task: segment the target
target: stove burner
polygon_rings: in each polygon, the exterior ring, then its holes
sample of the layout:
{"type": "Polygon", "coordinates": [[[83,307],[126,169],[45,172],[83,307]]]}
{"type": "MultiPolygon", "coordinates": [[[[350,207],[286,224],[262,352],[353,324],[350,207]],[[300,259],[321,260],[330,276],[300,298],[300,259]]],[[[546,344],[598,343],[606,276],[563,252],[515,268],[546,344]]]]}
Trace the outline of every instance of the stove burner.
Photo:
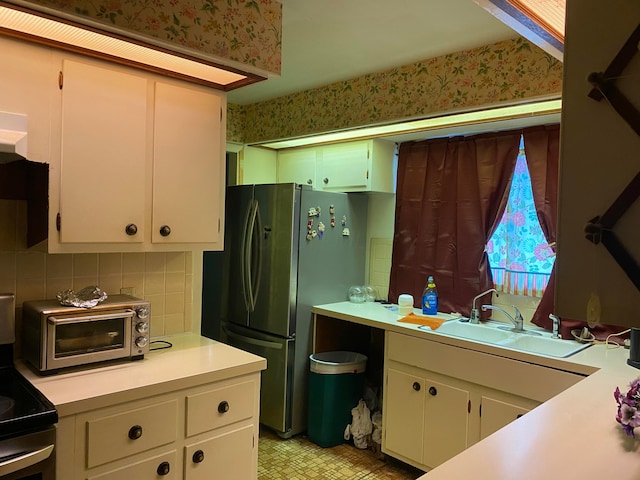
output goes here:
{"type": "Polygon", "coordinates": [[[27,432],[45,428],[58,422],[57,412],[54,406],[13,367],[0,368],[0,440],[27,432]]]}
{"type": "Polygon", "coordinates": [[[0,395],[0,420],[10,418],[14,417],[13,416],[15,402],[13,398],[8,397],[0,395]]]}

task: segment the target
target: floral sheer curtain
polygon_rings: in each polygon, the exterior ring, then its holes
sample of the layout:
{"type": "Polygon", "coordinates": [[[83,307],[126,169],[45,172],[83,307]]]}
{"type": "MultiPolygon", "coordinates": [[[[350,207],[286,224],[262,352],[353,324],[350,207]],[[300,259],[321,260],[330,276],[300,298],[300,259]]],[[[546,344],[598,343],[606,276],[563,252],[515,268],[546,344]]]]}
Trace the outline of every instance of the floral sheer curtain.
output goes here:
{"type": "Polygon", "coordinates": [[[395,227],[390,282],[389,299],[395,303],[401,293],[413,294],[415,307],[419,305],[422,292],[428,275],[434,275],[439,293],[439,310],[469,315],[473,297],[494,285],[485,248],[501,217],[506,205],[512,174],[516,163],[521,131],[511,131],[473,136],[438,139],[401,144],[399,152],[395,227]]]}
{"type": "Polygon", "coordinates": [[[555,259],[555,253],[546,240],[539,221],[533,196],[530,175],[523,141],[521,141],[507,205],[501,221],[488,243],[487,248],[495,288],[499,291],[511,294],[541,297],[549,281],[555,259]]]}

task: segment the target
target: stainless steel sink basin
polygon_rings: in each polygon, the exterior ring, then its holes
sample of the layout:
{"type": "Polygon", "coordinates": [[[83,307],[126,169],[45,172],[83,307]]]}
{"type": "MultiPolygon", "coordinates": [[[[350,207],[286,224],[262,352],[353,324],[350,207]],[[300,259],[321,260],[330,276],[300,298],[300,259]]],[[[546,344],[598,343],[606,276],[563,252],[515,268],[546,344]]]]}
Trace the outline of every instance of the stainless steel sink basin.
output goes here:
{"type": "Polygon", "coordinates": [[[546,332],[537,336],[503,330],[498,327],[505,325],[500,322],[490,322],[479,324],[473,324],[457,320],[450,320],[441,325],[434,333],[462,338],[473,341],[497,346],[514,350],[562,358],[572,355],[586,348],[591,345],[571,340],[563,340],[550,337],[546,332]]]}

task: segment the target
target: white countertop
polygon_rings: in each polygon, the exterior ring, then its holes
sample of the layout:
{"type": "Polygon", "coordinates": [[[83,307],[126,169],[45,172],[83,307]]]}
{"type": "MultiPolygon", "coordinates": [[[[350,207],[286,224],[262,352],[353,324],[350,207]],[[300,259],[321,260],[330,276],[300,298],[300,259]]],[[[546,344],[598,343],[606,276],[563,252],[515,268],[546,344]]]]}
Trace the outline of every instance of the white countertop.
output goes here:
{"type": "MultiPolygon", "coordinates": [[[[566,478],[587,479],[601,479],[611,476],[617,479],[640,479],[640,439],[636,441],[626,436],[615,419],[618,407],[612,394],[618,385],[624,394],[629,382],[640,375],[640,371],[626,364],[630,352],[623,348],[608,348],[603,345],[594,345],[567,358],[555,358],[513,351],[443,335],[410,324],[398,323],[401,316],[377,303],[354,304],[349,301],[313,307],[315,313],[457,346],[504,356],[519,360],[588,375],[585,379],[448,461],[423,476],[420,480],[465,479],[517,480],[566,478]]],[[[451,315],[438,314],[445,319],[451,315]]]]}
{"type": "Polygon", "coordinates": [[[169,349],[152,351],[141,360],[121,362],[46,376],[38,376],[22,361],[15,362],[18,370],[56,406],[60,417],[153,395],[165,393],[174,390],[191,387],[260,371],[266,369],[266,359],[195,334],[182,334],[152,339],[170,341],[173,346],[169,349]]]}

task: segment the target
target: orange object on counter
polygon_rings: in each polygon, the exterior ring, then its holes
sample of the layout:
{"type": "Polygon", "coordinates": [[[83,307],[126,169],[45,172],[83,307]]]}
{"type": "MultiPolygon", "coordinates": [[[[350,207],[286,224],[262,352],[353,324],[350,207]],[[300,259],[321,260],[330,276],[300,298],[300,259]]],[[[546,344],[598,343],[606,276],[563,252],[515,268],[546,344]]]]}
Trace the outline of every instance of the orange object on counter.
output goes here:
{"type": "Polygon", "coordinates": [[[441,326],[446,320],[441,318],[430,316],[417,315],[411,312],[410,314],[400,319],[399,322],[408,323],[424,326],[429,326],[433,330],[435,330],[441,326]]]}

